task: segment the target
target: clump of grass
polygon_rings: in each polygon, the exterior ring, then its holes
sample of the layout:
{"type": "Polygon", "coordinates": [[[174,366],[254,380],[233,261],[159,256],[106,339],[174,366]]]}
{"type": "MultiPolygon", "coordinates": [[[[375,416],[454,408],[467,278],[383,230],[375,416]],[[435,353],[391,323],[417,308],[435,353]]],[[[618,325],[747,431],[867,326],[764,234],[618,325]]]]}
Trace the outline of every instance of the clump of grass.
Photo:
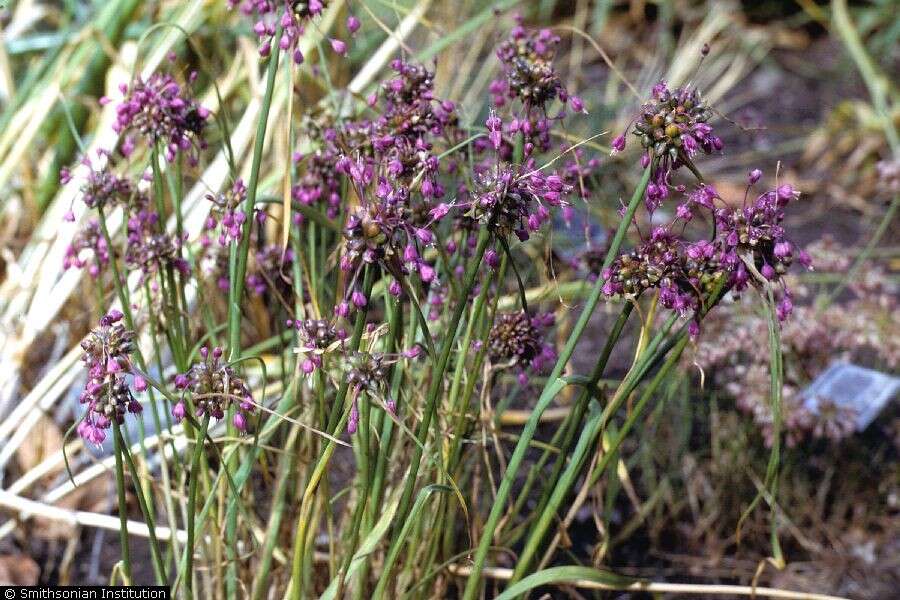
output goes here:
{"type": "MultiPolygon", "coordinates": [[[[719,593],[699,586],[676,589],[581,566],[558,566],[562,541],[590,487],[617,474],[622,448],[722,299],[742,291],[755,296],[766,312],[772,448],[764,478],[749,507],[778,501],[783,372],[779,333],[793,306],[785,276],[792,264],[809,262],[785,229],[784,216],[800,194],[776,176],[770,190],[750,194],[763,174],[751,171],[743,200],[724,198],[703,177],[705,157],[723,152],[714,113],[695,84],[650,86],[632,122],[641,150],[632,155],[623,135],[610,140],[611,149],[635,159],[603,166],[637,180],[622,204],[596,184],[597,162],[583,152],[597,132],[576,140],[565,129],[593,110],[592,90],[571,90],[558,70],[559,34],[511,18],[485,98],[471,107],[441,96],[432,66],[417,61],[406,37],[426,8],[414,7],[348,85],[339,85],[350,56],[372,47],[387,16],[333,2],[248,2],[230,22],[256,34],[238,41],[260,70],[220,73],[206,55],[216,40],[194,41],[203,23],[198,3],[172,9],[190,26],[148,28],[133,49],[146,68],[126,76],[115,95],[70,115],[51,165],[69,160],[66,135],[81,145],[85,158],[62,171],[62,190],[46,214],[65,228],[49,253],[73,283],[84,268],[101,324],[83,346],[88,377],[83,399],[88,411],[76,427],[87,444],[101,445],[112,428],[124,582],[137,583],[126,494],[128,474],[151,547],[153,579],[185,597],[431,597],[455,594],[470,600],[499,589],[486,578],[505,580],[507,598],[539,586],[570,582],[590,588],[719,593]],[[557,273],[531,258],[552,255],[554,223],[568,224],[589,205],[608,207],[610,235],[596,257],[557,273]],[[564,397],[570,401],[549,443],[536,440],[543,416],[564,397]],[[587,337],[598,337],[590,372],[576,373],[571,363],[587,337]],[[522,429],[511,435],[497,415],[514,403],[528,410],[522,429]],[[592,317],[604,303],[619,313],[605,335],[590,327],[592,317]],[[580,305],[577,316],[548,292],[565,288],[580,305]],[[630,363],[623,376],[607,385],[612,361],[630,363]],[[634,313],[640,316],[638,341],[623,334],[634,313]],[[91,111],[96,111],[98,132],[82,140],[91,111]],[[496,567],[510,554],[516,556],[511,571],[496,567]],[[147,435],[143,407],[157,435],[147,435]]],[[[486,10],[418,53],[429,57],[491,18],[486,10]]],[[[771,513],[772,562],[782,567],[779,520],[771,513]]],[[[71,386],[59,371],[46,386],[71,386]]]]}

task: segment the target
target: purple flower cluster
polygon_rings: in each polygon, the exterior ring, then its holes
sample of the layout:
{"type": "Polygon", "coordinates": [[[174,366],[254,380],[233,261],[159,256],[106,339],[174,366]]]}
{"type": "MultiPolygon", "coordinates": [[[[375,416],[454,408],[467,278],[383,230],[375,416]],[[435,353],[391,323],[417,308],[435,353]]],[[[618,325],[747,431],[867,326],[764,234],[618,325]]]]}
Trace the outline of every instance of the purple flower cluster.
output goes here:
{"type": "Polygon", "coordinates": [[[571,192],[572,186],[568,184],[555,172],[547,175],[534,168],[534,160],[529,160],[521,169],[508,164],[499,163],[495,166],[476,170],[474,182],[475,186],[468,204],[459,204],[469,208],[472,217],[491,229],[496,236],[505,238],[514,233],[522,241],[527,240],[531,232],[536,232],[551,218],[550,208],[565,205],[565,196],[571,192]]]}
{"type": "Polygon", "coordinates": [[[109,263],[111,256],[111,251],[102,232],[98,219],[92,219],[74,236],[72,241],[66,249],[63,261],[63,269],[67,270],[72,267],[80,269],[88,267],[88,271],[92,278],[97,278],[109,263]]]}
{"type": "MultiPolygon", "coordinates": [[[[90,170],[81,187],[81,199],[88,208],[102,208],[128,204],[134,201],[140,202],[144,200],[143,195],[139,193],[131,181],[116,174],[107,166],[100,168],[95,168],[86,156],[80,162],[90,170]]],[[[62,184],[68,184],[72,179],[72,172],[67,168],[63,168],[60,173],[60,180],[62,184]]]]}
{"type": "MultiPolygon", "coordinates": [[[[786,184],[760,195],[751,205],[736,208],[726,205],[711,186],[702,185],[687,195],[687,201],[679,206],[674,220],[667,225],[654,228],[648,239],[629,253],[619,256],[604,274],[604,294],[636,297],[647,289],[659,289],[660,304],[683,315],[696,311],[715,286],[722,282],[729,290],[740,292],[751,283],[760,287],[776,282],[780,283],[779,303],[777,309],[779,320],[785,320],[792,310],[791,295],[781,277],[796,258],[803,266],[810,267],[809,255],[794,246],[786,237],[781,223],[784,217],[784,207],[800,195],[790,185],[786,184]],[[689,241],[676,231],[693,218],[693,211],[698,208],[707,210],[715,217],[716,235],[712,240],[689,241]],[[717,208],[716,203],[725,205],[717,208]]],[[[758,170],[750,174],[750,188],[759,178],[758,170]]],[[[699,332],[699,324],[695,320],[691,326],[693,335],[699,332]]]]}
{"type": "Polygon", "coordinates": [[[553,121],[561,120],[565,115],[565,110],[554,116],[548,116],[548,106],[557,99],[564,105],[569,104],[574,112],[586,112],[581,98],[569,94],[552,64],[560,38],[547,29],[529,30],[524,27],[520,16],[516,16],[517,23],[511,31],[509,38],[501,43],[497,51],[503,70],[503,77],[492,82],[490,86],[494,106],[501,107],[507,104],[507,100],[520,100],[522,110],[514,114],[512,119],[501,128],[501,122],[492,114],[487,124],[491,136],[491,143],[505,160],[510,160],[513,147],[502,135],[510,136],[521,135],[524,142],[524,156],[528,157],[536,147],[546,153],[551,147],[550,133],[553,121]]]}
{"type": "MultiPolygon", "coordinates": [[[[206,149],[206,142],[202,135],[210,112],[185,93],[183,87],[169,74],[154,73],[145,81],[139,77],[129,85],[122,83],[119,88],[125,99],[117,106],[117,117],[113,127],[118,134],[136,130],[152,146],[162,145],[166,159],[172,162],[180,151],[186,153],[190,164],[197,164],[199,150],[206,149]]],[[[128,156],[134,148],[134,141],[127,135],[121,147],[122,154],[128,156]]],[[[197,76],[193,72],[190,77],[191,83],[197,76]]]]}
{"type": "MultiPolygon", "coordinates": [[[[117,310],[112,310],[100,320],[99,327],[95,328],[81,344],[83,351],[82,359],[88,371],[88,379],[79,401],[87,406],[87,412],[76,428],[84,441],[99,445],[106,439],[106,430],[110,428],[113,420],[121,424],[124,420],[126,413],[141,413],[142,407],[134,397],[126,380],[126,374],[131,371],[130,355],[134,348],[134,333],[120,324],[124,314],[117,310]]],[[[134,376],[135,389],[142,391],[146,389],[146,382],[141,376],[134,376]]]]}
{"type": "Polygon", "coordinates": [[[387,167],[389,175],[410,187],[415,179],[421,179],[420,192],[425,199],[441,198],[445,194],[437,178],[439,162],[433,151],[434,142],[441,139],[449,145],[459,140],[458,121],[455,104],[446,100],[440,101],[434,98],[434,74],[422,65],[395,60],[390,65],[398,76],[381,84],[381,95],[384,99],[384,107],[381,115],[375,122],[373,145],[376,154],[387,167]]]}
{"type": "Polygon", "coordinates": [[[753,203],[740,209],[727,207],[716,210],[717,239],[720,249],[720,261],[731,273],[731,287],[738,292],[745,288],[748,282],[763,284],[767,282],[779,282],[781,286],[780,300],[777,308],[779,319],[783,321],[790,315],[793,306],[790,293],[781,278],[795,259],[806,268],[811,268],[811,260],[806,252],[797,248],[787,239],[781,223],[784,217],[784,208],[793,200],[799,197],[799,193],[788,183],[758,196],[753,203]]]}
{"type": "Polygon", "coordinates": [[[163,231],[159,222],[159,214],[145,207],[134,212],[129,218],[127,224],[127,244],[124,258],[126,266],[132,269],[140,269],[145,277],[157,272],[161,268],[170,266],[185,275],[189,273],[190,269],[189,263],[182,257],[180,252],[182,240],[163,231]]]}
{"type": "Polygon", "coordinates": [[[341,346],[347,335],[343,329],[339,329],[327,320],[321,319],[304,319],[306,320],[288,321],[288,326],[297,329],[300,345],[296,351],[304,357],[300,365],[301,370],[308,375],[322,366],[323,355],[341,346]]]}
{"type": "Polygon", "coordinates": [[[248,216],[243,212],[243,206],[247,191],[245,184],[241,179],[237,179],[226,192],[217,194],[208,194],[207,198],[213,206],[204,224],[204,233],[201,238],[201,245],[206,248],[212,243],[211,238],[216,237],[220,246],[224,247],[239,241],[242,235],[242,228],[248,216]],[[218,228],[218,235],[213,234],[218,228]]]}
{"type": "MultiPolygon", "coordinates": [[[[434,268],[421,257],[421,247],[435,242],[433,227],[450,209],[444,204],[434,204],[447,193],[439,179],[443,167],[436,153],[436,145],[449,146],[460,138],[454,104],[435,99],[433,93],[433,73],[421,66],[394,60],[391,65],[397,76],[381,85],[381,94],[384,104],[377,119],[346,124],[335,139],[344,151],[334,168],[345,177],[360,200],[360,206],[348,217],[344,231],[345,243],[340,265],[345,272],[353,272],[352,284],[361,265],[378,263],[394,276],[396,281],[390,288],[398,295],[402,288],[398,280],[415,271],[426,283],[435,278],[434,268]]],[[[348,289],[349,299],[339,305],[339,314],[348,312],[351,305],[364,306],[368,299],[351,285],[348,289]]],[[[446,172],[456,170],[456,161],[447,159],[446,172]]],[[[377,97],[371,99],[374,106],[377,102],[377,97]]]]}
{"type": "Polygon", "coordinates": [[[490,331],[487,343],[488,356],[494,364],[509,363],[519,369],[518,379],[521,385],[526,385],[529,380],[529,374],[537,375],[547,370],[556,361],[556,353],[553,344],[546,341],[548,331],[553,327],[555,320],[552,312],[532,316],[523,311],[498,314],[490,331]]]}
{"type": "MultiPolygon", "coordinates": [[[[203,362],[195,363],[186,373],[175,376],[175,388],[191,393],[197,417],[208,415],[218,420],[223,418],[225,414],[233,404],[236,408],[232,423],[240,432],[246,432],[248,415],[254,411],[254,405],[250,389],[231,367],[222,361],[223,349],[217,346],[210,352],[206,346],[199,350],[203,362]]],[[[179,423],[186,416],[186,407],[183,399],[173,407],[172,414],[179,423]]]]}
{"type": "MultiPolygon", "coordinates": [[[[259,54],[263,57],[270,56],[273,42],[277,42],[281,51],[290,52],[294,63],[300,65],[304,60],[304,56],[297,46],[308,22],[315,17],[321,15],[329,0],[229,0],[230,8],[238,6],[242,13],[255,19],[253,30],[260,40],[259,54]],[[274,40],[280,26],[281,30],[279,40],[274,40]]],[[[338,39],[331,39],[330,44],[333,50],[343,56],[347,50],[346,43],[338,39]]],[[[351,16],[347,21],[348,29],[352,35],[360,26],[359,20],[351,16]]]]}
{"type": "MultiPolygon", "coordinates": [[[[300,179],[292,188],[292,199],[304,206],[312,206],[320,202],[325,204],[326,215],[331,219],[336,219],[341,209],[342,199],[342,174],[337,171],[336,166],[340,157],[340,153],[334,146],[332,142],[335,130],[329,129],[327,133],[331,139],[326,138],[322,146],[305,156],[297,155],[295,162],[302,163],[305,167],[300,179]]],[[[294,215],[295,222],[299,222],[303,216],[297,211],[294,215]]]]}

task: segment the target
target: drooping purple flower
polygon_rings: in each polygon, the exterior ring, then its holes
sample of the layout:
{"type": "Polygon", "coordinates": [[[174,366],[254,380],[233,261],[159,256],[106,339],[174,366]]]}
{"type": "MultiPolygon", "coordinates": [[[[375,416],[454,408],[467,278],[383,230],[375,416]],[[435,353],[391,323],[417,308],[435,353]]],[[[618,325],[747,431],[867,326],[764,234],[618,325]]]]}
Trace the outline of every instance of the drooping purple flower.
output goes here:
{"type": "MultiPolygon", "coordinates": [[[[88,379],[79,401],[87,406],[87,411],[76,430],[86,442],[101,445],[106,437],[105,430],[111,427],[113,419],[121,425],[126,413],[140,413],[143,407],[134,399],[125,377],[131,369],[130,356],[134,349],[134,332],[125,328],[121,321],[124,315],[119,311],[110,311],[81,344],[83,352],[82,359],[88,372],[88,379]]],[[[138,383],[137,377],[135,382],[136,388],[138,383]]]]}
{"type": "Polygon", "coordinates": [[[185,90],[171,75],[155,73],[145,81],[139,77],[129,84],[119,85],[124,98],[117,107],[114,128],[117,133],[124,134],[133,131],[145,138],[149,146],[159,146],[167,160],[172,162],[178,153],[186,153],[190,164],[196,164],[199,151],[206,148],[203,132],[210,112],[188,95],[185,90]]]}
{"type": "Polygon", "coordinates": [[[733,283],[739,292],[749,282],[779,281],[794,260],[794,246],[787,238],[782,223],[784,216],[784,207],[800,196],[791,185],[782,185],[778,189],[761,194],[750,204],[741,208],[724,207],[716,210],[715,217],[720,247],[720,259],[722,263],[733,267],[742,266],[747,269],[743,272],[736,270],[733,283]],[[748,272],[750,276],[742,274],[748,272]]]}
{"type": "Polygon", "coordinates": [[[354,15],[349,15],[346,21],[346,25],[348,30],[352,35],[356,33],[361,27],[361,23],[359,19],[354,15]]]}
{"type": "Polygon", "coordinates": [[[240,240],[243,232],[243,226],[248,216],[242,211],[247,192],[246,187],[241,179],[237,179],[224,193],[214,194],[207,194],[206,198],[214,205],[204,225],[204,238],[200,240],[206,244],[210,243],[210,237],[215,236],[220,246],[227,246],[240,240]]]}
{"type": "MultiPolygon", "coordinates": [[[[206,415],[218,420],[222,419],[230,408],[234,405],[236,414],[240,414],[246,426],[246,415],[253,412],[255,407],[249,387],[228,364],[222,360],[223,352],[222,348],[216,347],[211,352],[205,347],[200,350],[201,360],[196,363],[185,373],[179,375],[180,379],[175,386],[192,394],[197,418],[206,415]]],[[[179,419],[175,406],[172,415],[179,419]]],[[[183,405],[179,410],[183,417],[183,405]]]]}
{"type": "Polygon", "coordinates": [[[74,236],[72,242],[66,249],[63,261],[63,269],[76,268],[82,269],[86,267],[91,277],[97,279],[109,263],[112,251],[109,247],[103,234],[98,219],[92,219],[74,236]]]}
{"type": "Polygon", "coordinates": [[[254,20],[253,30],[260,40],[259,54],[266,58],[271,52],[272,44],[276,42],[281,50],[287,52],[293,50],[296,64],[302,63],[302,56],[298,62],[296,48],[308,22],[315,17],[321,15],[328,0],[228,0],[231,8],[238,6],[241,12],[254,20]],[[281,29],[281,37],[277,40],[273,40],[279,25],[281,29]]]}

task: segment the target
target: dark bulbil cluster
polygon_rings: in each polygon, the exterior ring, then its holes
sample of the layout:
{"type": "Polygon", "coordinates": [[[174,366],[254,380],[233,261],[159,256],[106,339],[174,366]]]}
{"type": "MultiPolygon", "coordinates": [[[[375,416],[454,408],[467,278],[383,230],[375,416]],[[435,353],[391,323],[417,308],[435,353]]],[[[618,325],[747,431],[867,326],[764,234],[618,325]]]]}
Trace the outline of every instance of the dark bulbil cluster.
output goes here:
{"type": "MultiPolygon", "coordinates": [[[[497,51],[497,55],[503,66],[505,77],[505,92],[511,98],[519,98],[527,108],[535,107],[542,110],[551,102],[561,96],[565,100],[565,90],[553,66],[553,61],[560,38],[547,29],[528,31],[523,27],[519,18],[519,23],[511,30],[510,38],[501,43],[497,51]]],[[[502,94],[503,86],[495,84],[492,90],[494,94],[494,102],[498,107],[504,103],[502,94]]]]}
{"type": "MultiPolygon", "coordinates": [[[[633,133],[638,137],[645,152],[641,158],[641,167],[653,169],[652,179],[646,190],[646,204],[649,212],[653,212],[670,194],[672,172],[685,165],[693,170],[692,158],[699,153],[708,154],[722,150],[723,144],[720,138],[714,134],[709,122],[714,114],[703,100],[698,90],[687,88],[670,89],[664,80],[653,86],[651,99],[643,105],[634,122],[633,133]]],[[[626,143],[625,134],[621,134],[612,141],[613,154],[624,150],[626,143]]],[[[683,186],[677,186],[677,191],[683,191],[683,186]]]]}
{"type": "MultiPolygon", "coordinates": [[[[129,356],[134,350],[134,332],[126,329],[121,322],[123,315],[119,310],[112,310],[100,320],[99,327],[95,328],[81,344],[83,351],[82,359],[88,371],[88,380],[80,397],[80,402],[87,405],[87,412],[77,427],[77,431],[85,441],[98,445],[102,444],[106,437],[106,430],[111,427],[113,419],[121,425],[127,413],[141,413],[141,404],[135,400],[125,378],[131,367],[129,356]]],[[[135,388],[141,391],[147,387],[143,378],[135,377],[135,388]]]]}
{"type": "Polygon", "coordinates": [[[681,88],[670,90],[664,81],[654,86],[651,100],[642,106],[640,113],[634,124],[634,134],[638,137],[643,148],[654,157],[667,158],[674,165],[683,160],[685,156],[689,158],[700,152],[708,154],[722,149],[723,145],[720,139],[712,134],[712,128],[708,123],[712,117],[712,111],[704,102],[699,91],[695,89],[681,88]]]}
{"type": "Polygon", "coordinates": [[[346,358],[347,381],[350,386],[362,390],[370,390],[375,391],[386,379],[388,373],[387,368],[393,361],[388,361],[383,353],[356,352],[346,358]]]}
{"type": "Polygon", "coordinates": [[[529,372],[537,374],[543,371],[555,361],[556,354],[553,345],[546,342],[547,332],[554,324],[554,318],[551,312],[533,317],[524,311],[498,314],[488,336],[487,349],[488,355],[493,363],[512,362],[519,370],[519,380],[522,385],[528,384],[529,372]]]}
{"type": "Polygon", "coordinates": [[[372,124],[371,141],[377,165],[381,167],[379,174],[389,182],[394,182],[401,197],[407,194],[412,194],[414,185],[418,184],[418,191],[426,201],[443,197],[445,192],[437,177],[439,173],[440,162],[434,151],[434,143],[442,141],[449,145],[460,139],[456,109],[454,102],[437,100],[434,96],[434,74],[422,65],[403,61],[398,59],[391,62],[391,67],[397,76],[384,82],[381,87],[381,95],[384,100],[379,116],[372,124]]]}
{"type": "Polygon", "coordinates": [[[322,355],[329,351],[333,346],[346,338],[346,332],[337,328],[331,323],[324,319],[303,319],[305,320],[289,321],[287,326],[293,326],[297,330],[299,339],[301,343],[297,351],[305,356],[300,365],[301,370],[307,375],[312,373],[322,365],[322,355]]]}
{"type": "MultiPolygon", "coordinates": [[[[233,404],[236,408],[233,419],[234,427],[242,432],[247,431],[247,415],[253,412],[254,406],[250,389],[231,367],[222,361],[223,350],[218,346],[211,351],[204,346],[200,351],[202,361],[192,366],[186,373],[177,375],[175,379],[176,388],[192,393],[197,418],[207,415],[218,420],[223,418],[225,414],[233,404]]],[[[173,406],[172,414],[179,422],[186,416],[184,400],[173,406]]]]}
{"type": "Polygon", "coordinates": [[[540,350],[541,344],[541,337],[530,316],[523,311],[511,313],[506,313],[498,315],[490,331],[488,345],[488,353],[491,359],[496,362],[502,361],[527,362],[534,358],[540,350]]]}
{"type": "MultiPolygon", "coordinates": [[[[356,352],[345,357],[346,380],[353,392],[353,401],[348,419],[347,426],[348,433],[355,434],[358,428],[359,420],[358,400],[360,393],[365,392],[376,397],[387,379],[389,373],[388,367],[397,361],[396,355],[389,355],[381,353],[356,352]]],[[[391,412],[395,412],[395,403],[388,398],[386,405],[391,412]]]]}
{"type": "Polygon", "coordinates": [[[603,290],[607,296],[619,294],[628,297],[635,298],[648,289],[655,288],[660,290],[660,303],[665,307],[683,314],[696,310],[704,299],[713,289],[724,273],[716,260],[715,246],[703,241],[690,245],[666,227],[658,227],[653,230],[649,239],[628,253],[618,257],[604,274],[605,282],[603,290]]]}
{"type": "MultiPolygon", "coordinates": [[[[519,100],[521,106],[511,106],[510,114],[505,125],[493,113],[486,123],[490,132],[490,142],[504,160],[512,160],[516,145],[515,137],[521,136],[524,157],[530,157],[535,149],[545,152],[552,150],[551,130],[554,122],[562,120],[566,115],[565,106],[569,105],[574,112],[587,112],[581,99],[568,93],[553,65],[560,38],[547,29],[529,30],[522,26],[522,17],[516,16],[517,24],[512,30],[509,38],[502,42],[497,51],[503,70],[503,77],[493,81],[490,86],[494,106],[498,108],[507,104],[507,100],[519,100]],[[561,108],[556,115],[549,114],[549,109],[555,100],[560,100],[561,108]]],[[[476,147],[484,144],[476,140],[476,147]]]]}
{"type": "Polygon", "coordinates": [[[349,217],[344,230],[345,244],[341,264],[342,268],[348,271],[360,261],[369,264],[394,259],[396,252],[392,241],[396,233],[403,228],[406,212],[402,205],[394,203],[370,203],[349,217]]]}
{"type": "MultiPolygon", "coordinates": [[[[113,127],[118,134],[133,130],[144,137],[151,147],[161,145],[167,161],[174,161],[178,153],[185,152],[191,164],[196,164],[198,151],[207,147],[202,134],[210,112],[184,92],[182,86],[169,74],[154,73],[145,81],[139,77],[129,85],[119,85],[124,99],[117,107],[117,117],[113,127]]],[[[123,154],[128,155],[134,147],[132,139],[126,138],[122,147],[123,154]]],[[[191,74],[192,81],[197,74],[191,74]]]]}

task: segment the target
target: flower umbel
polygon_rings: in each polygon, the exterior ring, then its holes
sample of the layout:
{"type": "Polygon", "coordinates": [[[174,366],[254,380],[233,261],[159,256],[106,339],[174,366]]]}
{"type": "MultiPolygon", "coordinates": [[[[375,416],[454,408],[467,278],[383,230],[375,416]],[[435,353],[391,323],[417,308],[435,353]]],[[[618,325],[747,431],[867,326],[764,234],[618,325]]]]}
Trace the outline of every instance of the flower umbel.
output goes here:
{"type": "MultiPolygon", "coordinates": [[[[184,88],[169,74],[154,73],[146,81],[139,77],[129,85],[121,84],[120,89],[125,99],[118,105],[116,122],[113,127],[117,133],[135,131],[146,139],[151,146],[161,145],[167,161],[174,161],[177,153],[186,152],[190,164],[196,164],[198,151],[206,148],[206,142],[202,135],[210,112],[184,92],[184,88]]],[[[126,138],[125,148],[131,143],[126,138]]],[[[191,81],[197,76],[192,73],[191,81]]]]}
{"type": "MultiPolygon", "coordinates": [[[[254,410],[252,395],[249,388],[230,366],[222,361],[223,350],[219,346],[210,351],[204,346],[200,351],[202,361],[195,364],[186,373],[176,376],[175,383],[177,388],[192,393],[197,417],[208,415],[216,419],[222,419],[231,406],[236,407],[232,423],[241,432],[247,431],[247,415],[254,410]]],[[[179,420],[185,416],[185,407],[183,399],[173,409],[173,416],[179,420]]]]}
{"type": "Polygon", "coordinates": [[[143,409],[133,396],[125,378],[131,367],[129,355],[133,352],[135,334],[122,324],[123,312],[112,310],[100,320],[99,324],[81,344],[83,352],[82,359],[88,371],[88,380],[80,397],[80,402],[87,405],[87,412],[76,428],[85,441],[98,445],[102,444],[106,437],[105,430],[111,427],[113,419],[121,425],[127,413],[140,413],[143,409]]]}

